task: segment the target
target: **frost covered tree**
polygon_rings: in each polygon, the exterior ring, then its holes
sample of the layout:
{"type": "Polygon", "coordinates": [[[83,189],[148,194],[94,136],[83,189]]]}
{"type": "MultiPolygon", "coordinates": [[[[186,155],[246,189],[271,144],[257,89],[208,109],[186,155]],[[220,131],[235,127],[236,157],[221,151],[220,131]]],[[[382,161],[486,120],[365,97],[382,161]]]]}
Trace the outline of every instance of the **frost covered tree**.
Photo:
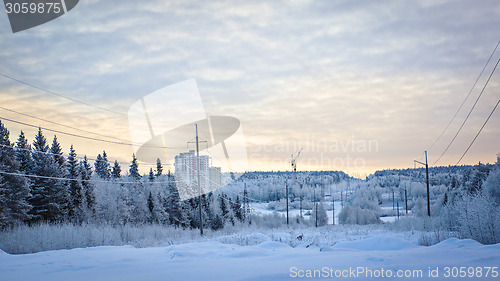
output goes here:
{"type": "Polygon", "coordinates": [[[48,195],[51,182],[47,177],[52,176],[49,166],[52,166],[53,158],[48,154],[49,146],[47,145],[47,141],[40,128],[35,138],[33,144],[33,151],[32,155],[33,161],[33,165],[31,169],[32,173],[37,176],[42,176],[32,178],[31,191],[31,195],[29,198],[29,202],[32,206],[30,213],[32,222],[36,222],[49,219],[48,209],[49,199],[48,195]]]}
{"type": "MultiPolygon", "coordinates": [[[[318,227],[323,226],[328,224],[328,217],[323,202],[319,202],[317,206],[317,223],[318,227]]],[[[312,215],[312,222],[315,223],[316,219],[316,210],[313,210],[312,215]]]]}
{"type": "Polygon", "coordinates": [[[152,182],[155,180],[155,175],[152,168],[150,168],[148,179],[151,183],[152,182]]]}
{"type": "Polygon", "coordinates": [[[498,167],[490,173],[488,177],[484,183],[485,191],[493,198],[499,203],[500,203],[500,167],[498,167]]]}
{"type": "Polygon", "coordinates": [[[111,176],[112,174],[112,178],[117,179],[121,177],[121,167],[117,160],[114,161],[114,167],[113,165],[111,176]]]}
{"type": "Polygon", "coordinates": [[[6,172],[0,174],[0,228],[1,228],[28,220],[28,211],[30,210],[30,206],[26,200],[29,194],[29,187],[24,177],[17,175],[19,172],[19,164],[15,158],[15,152],[13,146],[10,142],[9,137],[9,132],[0,120],[0,171],[6,172]]]}
{"type": "Polygon", "coordinates": [[[94,186],[91,181],[92,169],[90,164],[86,155],[84,155],[83,160],[80,161],[79,168],[80,178],[81,176],[82,191],[84,198],[84,205],[87,211],[87,217],[93,217],[96,212],[95,206],[96,204],[96,200],[94,190],[94,186]]]}
{"type": "Polygon", "coordinates": [[[174,176],[169,173],[167,179],[168,183],[167,184],[167,190],[166,197],[163,205],[168,215],[169,219],[169,224],[177,226],[185,226],[186,223],[181,202],[179,193],[176,184],[174,176]]]}
{"type": "Polygon", "coordinates": [[[23,131],[21,131],[21,132],[16,143],[16,150],[15,154],[16,160],[19,164],[19,170],[27,174],[29,173],[32,165],[31,152],[31,147],[28,142],[23,131]]]}
{"type": "Polygon", "coordinates": [[[51,178],[47,195],[49,200],[48,204],[49,210],[49,221],[58,222],[65,220],[69,212],[70,203],[68,186],[68,182],[62,179],[66,177],[65,161],[60,144],[59,143],[56,136],[54,135],[53,141],[49,151],[53,159],[50,163],[48,167],[50,171],[49,173],[51,178]]]}
{"type": "Polygon", "coordinates": [[[136,180],[140,180],[141,179],[141,175],[139,173],[137,159],[134,153],[133,156],[129,171],[129,175],[132,179],[136,180]]]}
{"type": "Polygon", "coordinates": [[[157,158],[156,167],[156,172],[155,176],[158,177],[162,176],[163,168],[160,158],[157,158]]]}
{"type": "Polygon", "coordinates": [[[83,204],[84,198],[80,172],[79,162],[78,161],[76,152],[74,149],[73,145],[71,145],[69,155],[67,159],[66,170],[67,168],[67,177],[70,181],[68,182],[70,199],[69,204],[69,216],[70,220],[78,223],[82,221],[83,217],[83,204]]]}
{"type": "Polygon", "coordinates": [[[99,153],[94,164],[96,174],[103,179],[109,179],[111,176],[111,170],[110,165],[108,161],[106,152],[104,150],[102,156],[99,153]]]}

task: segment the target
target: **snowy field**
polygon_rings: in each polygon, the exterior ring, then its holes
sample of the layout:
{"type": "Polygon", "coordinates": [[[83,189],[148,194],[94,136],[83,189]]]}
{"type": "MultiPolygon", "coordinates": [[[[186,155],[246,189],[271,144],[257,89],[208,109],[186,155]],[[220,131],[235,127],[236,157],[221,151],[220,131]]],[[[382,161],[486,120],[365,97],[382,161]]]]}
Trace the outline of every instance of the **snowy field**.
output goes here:
{"type": "Polygon", "coordinates": [[[148,248],[135,248],[131,246],[108,246],[51,251],[20,255],[11,255],[0,251],[0,280],[48,280],[52,281],[81,280],[176,280],[282,280],[305,279],[310,276],[320,279],[359,280],[389,279],[394,280],[499,280],[497,268],[488,268],[500,266],[500,244],[484,246],[472,240],[461,240],[452,238],[430,247],[418,246],[418,233],[393,233],[385,231],[374,231],[373,235],[361,231],[353,232],[340,227],[338,233],[326,233],[334,230],[330,228],[321,228],[315,234],[314,230],[304,233],[292,232],[265,234],[259,233],[237,234],[208,238],[203,241],[148,248]],[[294,237],[298,233],[303,236],[298,239],[294,237]],[[467,276],[453,278],[454,274],[467,276]],[[449,272],[450,278],[445,277],[449,272]]]}

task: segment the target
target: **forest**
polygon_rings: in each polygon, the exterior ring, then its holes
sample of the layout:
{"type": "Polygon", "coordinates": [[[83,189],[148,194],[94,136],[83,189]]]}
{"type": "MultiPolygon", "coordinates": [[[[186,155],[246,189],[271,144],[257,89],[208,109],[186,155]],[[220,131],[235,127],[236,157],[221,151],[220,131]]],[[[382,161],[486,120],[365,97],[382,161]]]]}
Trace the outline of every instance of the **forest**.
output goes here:
{"type": "Polygon", "coordinates": [[[10,247],[11,252],[31,252],[48,249],[128,243],[139,236],[151,241],[166,240],[171,236],[194,235],[202,222],[208,233],[224,233],[246,228],[269,229],[284,227],[300,228],[327,227],[334,232],[333,224],[354,225],[382,225],[396,231],[416,230],[425,232],[421,239],[421,244],[434,244],[450,237],[471,238],[485,244],[500,243],[500,156],[495,164],[481,164],[430,168],[430,217],[427,212],[425,173],[423,168],[378,171],[363,180],[353,178],[341,171],[265,172],[249,172],[220,189],[202,196],[202,217],[200,221],[199,198],[180,201],[174,174],[164,169],[160,160],[144,175],[140,175],[138,162],[134,154],[129,163],[110,162],[105,151],[93,158],[78,155],[72,144],[66,155],[55,135],[50,143],[40,128],[31,143],[22,131],[16,141],[11,142],[9,130],[0,122],[0,224],[3,250],[10,247]],[[63,237],[63,244],[40,246],[43,242],[27,247],[18,237],[35,241],[48,239],[38,234],[44,231],[48,233],[73,233],[71,237],[63,237]],[[286,210],[290,211],[289,220],[286,210]]]}

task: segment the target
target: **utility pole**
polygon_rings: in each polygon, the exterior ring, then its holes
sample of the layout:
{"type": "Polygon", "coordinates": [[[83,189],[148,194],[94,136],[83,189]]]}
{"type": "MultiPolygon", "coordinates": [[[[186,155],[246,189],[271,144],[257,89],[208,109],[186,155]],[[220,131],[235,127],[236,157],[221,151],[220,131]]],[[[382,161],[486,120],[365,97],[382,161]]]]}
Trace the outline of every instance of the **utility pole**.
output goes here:
{"type": "Polygon", "coordinates": [[[399,212],[399,199],[398,197],[397,204],[397,219],[399,220],[400,213],[399,212]]]}
{"type": "Polygon", "coordinates": [[[300,215],[301,219],[303,216],[302,207],[303,193],[303,189],[302,191],[303,186],[304,185],[300,184],[300,189],[299,193],[300,191],[299,198],[300,201],[299,205],[300,211],[300,215]]]}
{"type": "Polygon", "coordinates": [[[315,205],[314,203],[315,207],[315,226],[317,229],[318,225],[318,205],[316,201],[315,191],[317,186],[318,185],[315,185],[314,190],[314,199],[315,205]]]}
{"type": "Polygon", "coordinates": [[[332,225],[335,225],[335,208],[334,203],[335,205],[335,200],[333,195],[331,192],[332,200],[332,225]]]}
{"type": "MultiPolygon", "coordinates": [[[[296,177],[297,161],[298,157],[299,157],[302,150],[302,148],[301,147],[295,157],[294,157],[293,153],[291,156],[291,160],[292,176],[292,187],[295,186],[296,181],[296,177]]],[[[287,226],[289,223],[289,190],[288,183],[286,183],[286,199],[287,219],[287,226]]]]}
{"type": "Polygon", "coordinates": [[[197,124],[195,124],[196,132],[196,143],[197,163],[197,181],[199,192],[199,211],[200,221],[199,219],[200,227],[200,235],[203,236],[203,227],[202,208],[202,196],[200,180],[200,165],[199,150],[199,146],[198,129],[197,124]]]}
{"type": "Polygon", "coordinates": [[[341,192],[341,207],[343,208],[344,207],[343,192],[342,190],[341,192]]]}
{"type": "MultiPolygon", "coordinates": [[[[203,206],[202,199],[201,183],[200,172],[200,165],[199,146],[199,142],[208,142],[206,141],[199,141],[198,132],[198,127],[196,123],[195,126],[195,130],[196,134],[195,135],[196,151],[196,156],[197,176],[197,181],[199,197],[199,213],[200,219],[199,217],[200,229],[200,235],[203,236],[203,227],[202,208],[202,204],[203,206]]],[[[194,142],[190,141],[189,140],[188,144],[194,142]]]]}
{"type": "Polygon", "coordinates": [[[408,213],[408,206],[407,195],[406,182],[405,185],[405,209],[407,215],[408,213]]]}
{"type": "Polygon", "coordinates": [[[424,165],[425,165],[426,171],[426,179],[427,197],[427,209],[428,215],[430,218],[430,199],[429,182],[429,177],[428,164],[427,151],[425,151],[425,158],[426,162],[424,163],[420,162],[416,160],[413,161],[415,162],[424,165]]]}
{"type": "Polygon", "coordinates": [[[289,225],[289,204],[288,200],[289,196],[288,183],[286,183],[286,217],[287,225],[289,225]]]}
{"type": "Polygon", "coordinates": [[[392,194],[393,207],[393,211],[395,208],[395,193],[393,189],[392,194]]]}

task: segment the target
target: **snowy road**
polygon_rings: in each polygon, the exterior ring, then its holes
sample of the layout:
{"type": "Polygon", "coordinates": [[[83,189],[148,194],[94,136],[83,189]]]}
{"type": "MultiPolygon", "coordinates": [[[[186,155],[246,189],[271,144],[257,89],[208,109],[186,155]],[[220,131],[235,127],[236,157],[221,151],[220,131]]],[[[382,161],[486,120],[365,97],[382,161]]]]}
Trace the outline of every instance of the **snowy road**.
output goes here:
{"type": "Polygon", "coordinates": [[[366,271],[371,270],[373,275],[392,274],[391,280],[442,280],[448,267],[453,268],[465,267],[473,273],[474,278],[450,278],[456,280],[500,280],[500,277],[494,277],[494,270],[490,270],[488,278],[484,276],[488,267],[500,266],[500,244],[485,246],[471,240],[450,239],[430,247],[419,246],[396,235],[386,234],[351,242],[341,242],[332,247],[310,247],[300,246],[296,248],[277,242],[268,241],[255,246],[240,246],[212,241],[151,248],[134,248],[129,246],[105,247],[52,251],[21,255],[10,255],[0,251],[0,280],[26,281],[45,280],[55,281],[98,280],[176,280],[294,280],[303,275],[312,274],[320,275],[319,279],[356,280],[373,280],[366,271]],[[429,268],[439,274],[439,278],[429,277],[429,268]],[[396,274],[411,274],[417,276],[397,278],[396,274]],[[481,267],[482,277],[477,277],[477,267],[481,267]],[[361,269],[366,273],[358,273],[361,269]]]}

